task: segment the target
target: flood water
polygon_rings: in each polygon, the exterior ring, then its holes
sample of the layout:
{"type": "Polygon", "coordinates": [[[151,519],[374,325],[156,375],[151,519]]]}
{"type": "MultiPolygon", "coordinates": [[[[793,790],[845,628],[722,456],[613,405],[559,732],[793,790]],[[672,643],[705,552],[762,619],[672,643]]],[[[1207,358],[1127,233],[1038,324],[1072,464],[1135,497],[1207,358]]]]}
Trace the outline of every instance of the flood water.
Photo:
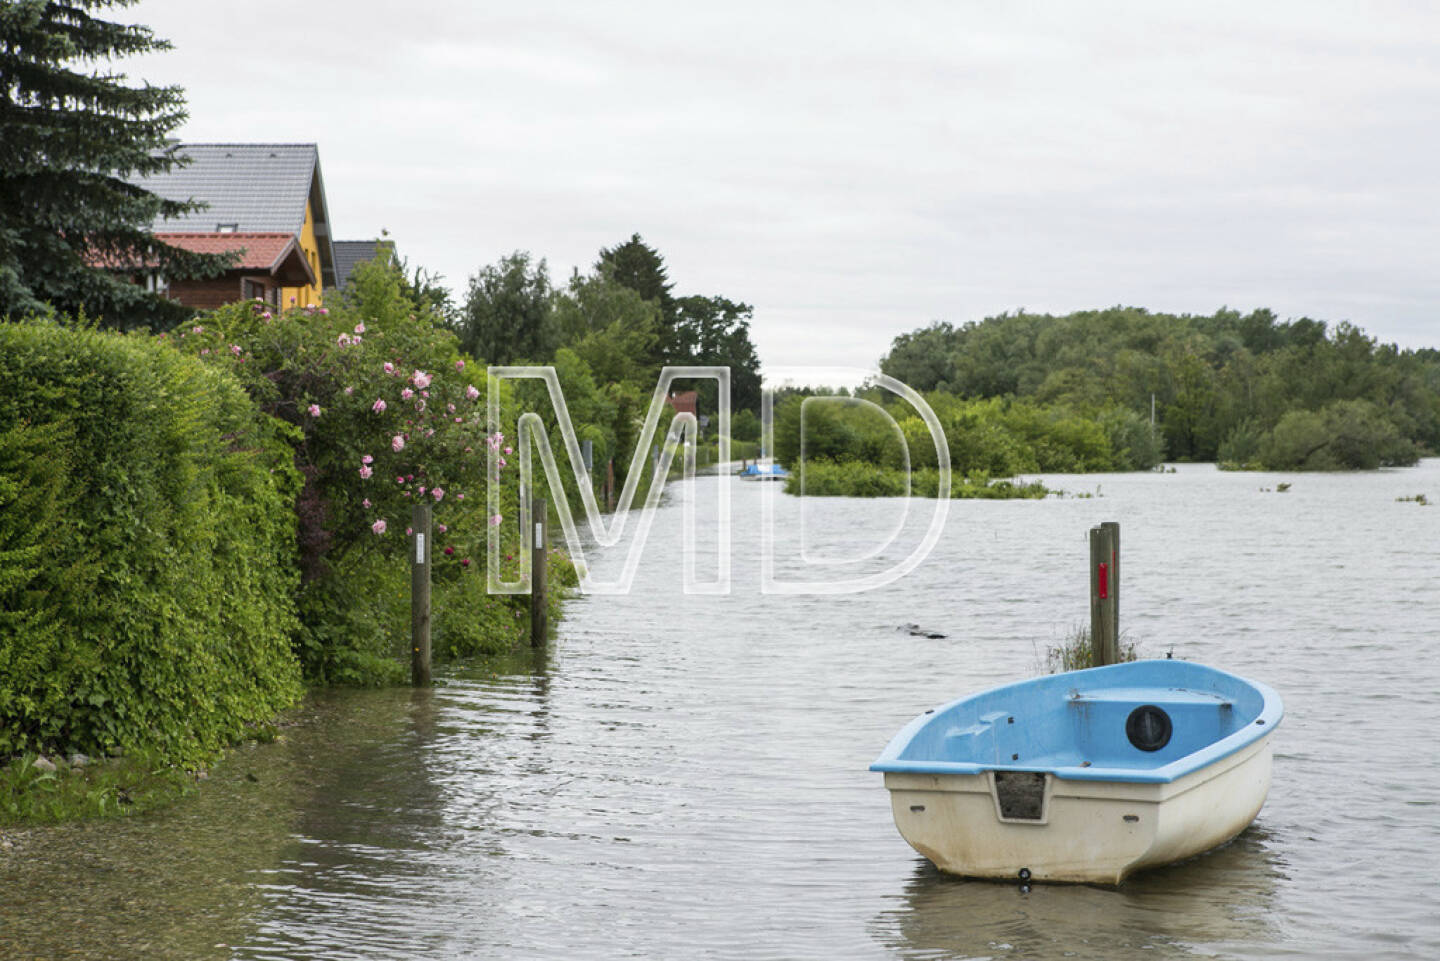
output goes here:
{"type": "MultiPolygon", "coordinates": [[[[1421,494],[1440,505],[1440,459],[1410,470],[1328,475],[1225,474],[1197,464],[1169,473],[1044,478],[1073,496],[1036,501],[952,502],[940,544],[917,569],[882,589],[847,596],[760,593],[761,486],[713,476],[669,488],[629,595],[576,598],[547,654],[447,673],[434,691],[333,692],[314,697],[282,743],[241,749],[189,800],[151,816],[25,832],[14,851],[0,851],[0,958],[350,959],[489,958],[1440,958],[1440,508],[1396,499],[1421,494]],[[1269,800],[1250,830],[1214,853],[1134,877],[1117,889],[979,883],[940,875],[896,834],[880,776],[865,769],[895,731],[921,710],[982,687],[1039,673],[1045,649],[1088,620],[1087,528],[1107,519],[1122,524],[1121,628],[1143,655],[1197,660],[1272,684],[1285,700],[1269,800]],[[701,578],[713,571],[715,502],[722,488],[732,495],[733,588],[725,597],[681,592],[684,504],[697,507],[701,578]],[[947,636],[934,640],[896,630],[910,622],[947,636]]],[[[896,521],[901,502],[779,497],[775,504],[780,576],[836,577],[843,569],[799,564],[801,516],[812,561],[877,545],[896,521]]],[[[909,553],[903,542],[865,562],[876,571],[909,553]]],[[[904,525],[912,544],[923,517],[904,525]]],[[[598,574],[619,564],[591,559],[598,574]]]]}

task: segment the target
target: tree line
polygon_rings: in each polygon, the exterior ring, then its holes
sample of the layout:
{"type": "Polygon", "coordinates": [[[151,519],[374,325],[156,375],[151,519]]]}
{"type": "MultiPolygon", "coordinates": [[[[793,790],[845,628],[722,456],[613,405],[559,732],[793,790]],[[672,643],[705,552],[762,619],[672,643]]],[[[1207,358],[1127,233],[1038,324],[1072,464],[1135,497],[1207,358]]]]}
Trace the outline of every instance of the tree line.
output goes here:
{"type": "MultiPolygon", "coordinates": [[[[758,410],[760,391],[759,359],[749,333],[753,307],[720,295],[676,295],[662,255],[635,233],[626,241],[601,250],[590,272],[575,271],[563,286],[553,283],[545,259],[535,260],[529,252],[517,251],[481,269],[470,278],[464,304],[449,314],[463,350],[494,365],[551,363],[567,348],[600,384],[631,384],[649,393],[664,365],[714,365],[730,367],[733,407],[758,410]]],[[[715,411],[715,383],[698,380],[702,410],[715,411]]]]}
{"type": "Polygon", "coordinates": [[[959,325],[941,322],[896,337],[879,367],[919,391],[939,391],[965,398],[1025,401],[1099,418],[1117,410],[1154,420],[1168,458],[1184,461],[1220,461],[1222,465],[1277,469],[1361,469],[1414,463],[1422,454],[1440,451],[1440,350],[1407,350],[1381,343],[1350,323],[1331,324],[1307,318],[1283,321],[1264,308],[1245,314],[1224,308],[1211,315],[1153,313],[1133,306],[1055,315],[1018,311],[959,325]]]}

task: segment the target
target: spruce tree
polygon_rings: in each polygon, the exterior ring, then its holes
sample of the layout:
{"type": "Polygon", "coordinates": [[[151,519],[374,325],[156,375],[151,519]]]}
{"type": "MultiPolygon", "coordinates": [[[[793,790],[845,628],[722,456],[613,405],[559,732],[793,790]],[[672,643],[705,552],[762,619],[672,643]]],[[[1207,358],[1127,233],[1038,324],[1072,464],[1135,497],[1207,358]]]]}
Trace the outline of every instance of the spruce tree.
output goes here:
{"type": "Polygon", "coordinates": [[[637,292],[645,300],[655,303],[660,310],[660,323],[657,361],[661,363],[677,363],[683,351],[677,326],[679,322],[677,302],[671,292],[674,285],[669,281],[663,258],[658,251],[646,244],[637,232],[629,240],[610,248],[602,248],[595,267],[598,272],[606,274],[616,282],[637,292]]]}
{"type": "Polygon", "coordinates": [[[197,255],[159,242],[150,231],[156,216],[175,216],[203,205],[166,200],[130,182],[183,163],[167,136],[187,118],[182,90],[177,86],[126,85],[126,75],[101,69],[101,62],[171,47],[144,26],[110,22],[91,15],[104,8],[130,6],[135,0],[0,0],[0,318],[43,312],[83,313],[111,327],[167,329],[193,312],[133,283],[127,276],[101,267],[149,267],[170,279],[215,276],[234,260],[229,256],[197,255]]]}

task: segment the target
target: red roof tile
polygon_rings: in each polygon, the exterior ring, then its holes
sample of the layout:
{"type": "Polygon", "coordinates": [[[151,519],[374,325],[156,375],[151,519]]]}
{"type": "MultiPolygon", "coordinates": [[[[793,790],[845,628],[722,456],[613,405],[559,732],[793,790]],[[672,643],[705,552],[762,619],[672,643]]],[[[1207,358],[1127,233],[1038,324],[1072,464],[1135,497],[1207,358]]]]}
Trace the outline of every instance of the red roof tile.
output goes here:
{"type": "Polygon", "coordinates": [[[158,239],[170,245],[196,253],[217,254],[244,249],[243,253],[233,269],[273,271],[279,264],[296,238],[292,234],[275,232],[255,233],[195,233],[161,232],[154,234],[158,239]]]}
{"type": "MultiPolygon", "coordinates": [[[[243,251],[229,272],[264,272],[286,286],[314,285],[316,279],[313,269],[293,234],[278,232],[228,232],[197,233],[163,232],[153,235],[166,244],[196,253],[215,254],[243,251]]],[[[86,258],[91,265],[113,270],[131,270],[140,267],[153,267],[156,262],[152,259],[140,264],[113,256],[92,254],[86,258]]]]}

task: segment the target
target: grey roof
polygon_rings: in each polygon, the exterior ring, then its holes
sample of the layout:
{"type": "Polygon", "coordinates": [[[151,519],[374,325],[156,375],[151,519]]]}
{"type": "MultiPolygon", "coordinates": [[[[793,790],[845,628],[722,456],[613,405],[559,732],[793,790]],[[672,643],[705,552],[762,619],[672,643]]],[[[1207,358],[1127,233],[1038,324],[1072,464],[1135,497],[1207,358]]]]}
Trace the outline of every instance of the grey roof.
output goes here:
{"type": "Polygon", "coordinates": [[[298,234],[304,225],[307,198],[313,208],[317,241],[321,250],[322,280],[327,287],[335,283],[328,216],[316,143],[184,143],[178,152],[191,159],[189,164],[137,181],[149,190],[167,199],[204,201],[209,207],[172,219],[156,219],[151,228],[158,232],[213,232],[232,225],[239,232],[283,232],[298,234]]]}
{"type": "Polygon", "coordinates": [[[358,264],[374,259],[382,248],[388,248],[394,257],[394,241],[384,240],[335,240],[333,244],[335,263],[336,287],[345,287],[352,269],[358,264]]]}
{"type": "Polygon", "coordinates": [[[168,199],[183,201],[193,199],[207,202],[209,208],[169,220],[157,219],[152,228],[160,232],[214,232],[221,224],[235,224],[240,232],[299,232],[303,224],[306,204],[319,155],[315,144],[183,144],[178,152],[190,159],[190,163],[140,181],[149,190],[168,199]]]}

